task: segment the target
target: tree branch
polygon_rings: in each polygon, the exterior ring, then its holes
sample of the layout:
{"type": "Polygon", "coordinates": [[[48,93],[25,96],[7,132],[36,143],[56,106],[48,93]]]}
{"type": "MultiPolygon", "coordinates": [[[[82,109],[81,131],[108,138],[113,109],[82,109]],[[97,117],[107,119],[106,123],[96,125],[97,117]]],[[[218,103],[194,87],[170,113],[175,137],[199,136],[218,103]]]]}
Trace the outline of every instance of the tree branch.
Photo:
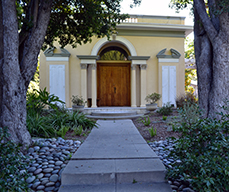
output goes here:
{"type": "Polygon", "coordinates": [[[38,11],[39,7],[39,0],[31,0],[28,5],[27,7],[28,7],[26,11],[26,17],[23,23],[23,25],[20,32],[19,37],[19,61],[20,65],[23,58],[24,48],[24,44],[25,42],[28,38],[33,28],[35,28],[37,24],[38,11]],[[32,26],[30,29],[28,25],[30,25],[32,26]]]}
{"type": "Polygon", "coordinates": [[[207,34],[204,29],[202,24],[201,26],[200,22],[200,18],[199,15],[196,10],[195,8],[194,11],[194,20],[195,18],[194,25],[194,40],[195,54],[197,70],[198,84],[198,90],[199,106],[203,111],[203,118],[208,117],[209,107],[209,94],[211,90],[212,72],[213,65],[212,64],[213,60],[212,57],[212,46],[207,34]]]}
{"type": "Polygon", "coordinates": [[[214,0],[208,0],[209,13],[211,18],[211,20],[214,26],[218,33],[220,29],[219,19],[218,15],[216,18],[216,16],[213,12],[213,10],[216,4],[216,1],[214,0]]]}
{"type": "Polygon", "coordinates": [[[207,14],[205,6],[205,4],[204,0],[194,0],[194,8],[197,12],[199,16],[205,30],[206,31],[211,42],[213,43],[215,38],[217,37],[218,33],[211,21],[207,14]]]}
{"type": "Polygon", "coordinates": [[[33,28],[28,38],[25,43],[23,54],[22,65],[21,64],[22,75],[26,81],[26,83],[29,83],[33,76],[36,70],[37,65],[37,61],[38,55],[43,44],[49,22],[51,12],[52,0],[41,0],[40,3],[36,24],[33,28]]]}

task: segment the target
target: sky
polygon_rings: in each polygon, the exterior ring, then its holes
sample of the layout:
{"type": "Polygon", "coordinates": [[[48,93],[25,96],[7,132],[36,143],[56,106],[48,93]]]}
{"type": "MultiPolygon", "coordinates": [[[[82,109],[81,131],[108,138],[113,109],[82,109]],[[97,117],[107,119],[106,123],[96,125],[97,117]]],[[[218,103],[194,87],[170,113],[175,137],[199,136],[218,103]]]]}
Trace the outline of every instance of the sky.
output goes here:
{"type": "Polygon", "coordinates": [[[169,6],[170,0],[142,0],[141,5],[133,8],[131,10],[130,5],[130,3],[133,1],[131,0],[123,0],[121,4],[121,7],[122,13],[134,14],[147,15],[154,15],[173,16],[184,16],[186,17],[185,24],[188,25],[193,25],[193,18],[194,17],[190,16],[190,12],[188,9],[180,11],[180,13],[176,13],[175,9],[169,8],[169,6]]]}

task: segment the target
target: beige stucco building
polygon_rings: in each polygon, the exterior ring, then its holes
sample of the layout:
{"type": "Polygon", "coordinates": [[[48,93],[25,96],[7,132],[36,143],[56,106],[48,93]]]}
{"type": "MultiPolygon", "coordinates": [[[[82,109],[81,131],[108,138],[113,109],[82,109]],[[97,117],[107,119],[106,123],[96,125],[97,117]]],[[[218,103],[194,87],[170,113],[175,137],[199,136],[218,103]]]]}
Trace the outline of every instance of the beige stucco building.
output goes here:
{"type": "Polygon", "coordinates": [[[184,39],[188,34],[192,32],[192,26],[185,26],[185,17],[148,16],[136,15],[131,15],[131,18],[120,24],[109,40],[106,38],[98,38],[94,37],[91,43],[80,45],[74,49],[70,46],[66,46],[63,50],[55,43],[56,49],[50,48],[40,54],[40,89],[47,87],[48,91],[58,96],[66,103],[66,107],[71,107],[71,95],[79,95],[89,102],[86,107],[118,106],[145,107],[145,99],[146,95],[155,92],[162,94],[162,98],[158,104],[161,105],[169,101],[175,105],[175,97],[184,92],[185,72],[184,49],[184,39]]]}

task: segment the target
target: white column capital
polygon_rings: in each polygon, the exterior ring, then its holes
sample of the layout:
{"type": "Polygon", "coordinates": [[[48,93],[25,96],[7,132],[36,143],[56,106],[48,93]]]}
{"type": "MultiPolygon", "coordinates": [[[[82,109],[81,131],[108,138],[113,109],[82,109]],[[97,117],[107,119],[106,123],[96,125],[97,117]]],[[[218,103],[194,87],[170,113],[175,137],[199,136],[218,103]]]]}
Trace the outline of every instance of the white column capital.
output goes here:
{"type": "Polygon", "coordinates": [[[140,64],[141,71],[142,70],[146,70],[147,66],[147,64],[140,64]]]}
{"type": "Polygon", "coordinates": [[[95,64],[91,64],[93,70],[94,68],[94,71],[97,67],[97,65],[95,64]]]}
{"type": "Polygon", "coordinates": [[[136,66],[138,65],[134,64],[134,66],[132,63],[131,68],[132,70],[136,70],[136,66]]]}
{"type": "Polygon", "coordinates": [[[81,63],[80,64],[81,69],[87,69],[87,65],[89,64],[81,63]]]}

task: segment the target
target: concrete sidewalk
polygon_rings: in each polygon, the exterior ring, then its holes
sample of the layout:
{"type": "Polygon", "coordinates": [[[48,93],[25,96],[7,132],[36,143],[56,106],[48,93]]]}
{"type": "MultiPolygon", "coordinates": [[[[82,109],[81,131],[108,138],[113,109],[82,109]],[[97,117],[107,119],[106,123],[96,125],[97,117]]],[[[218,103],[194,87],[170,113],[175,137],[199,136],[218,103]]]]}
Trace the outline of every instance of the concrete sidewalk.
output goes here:
{"type": "Polygon", "coordinates": [[[99,128],[94,128],[86,140],[72,157],[62,174],[61,181],[62,184],[58,192],[102,192],[138,192],[142,191],[146,192],[150,191],[157,192],[170,192],[172,191],[169,184],[165,183],[164,179],[165,173],[165,167],[140,134],[134,125],[131,120],[99,120],[97,123],[99,124],[99,128]]]}

